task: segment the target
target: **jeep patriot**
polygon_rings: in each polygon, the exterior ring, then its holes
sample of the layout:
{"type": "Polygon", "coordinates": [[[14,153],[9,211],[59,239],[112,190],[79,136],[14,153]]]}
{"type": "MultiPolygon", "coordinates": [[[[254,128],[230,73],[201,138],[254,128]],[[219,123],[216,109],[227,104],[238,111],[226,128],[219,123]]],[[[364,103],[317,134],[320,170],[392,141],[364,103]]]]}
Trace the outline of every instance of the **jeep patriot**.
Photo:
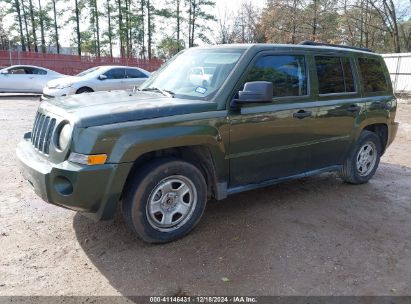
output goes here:
{"type": "Polygon", "coordinates": [[[352,184],[362,184],[370,180],[376,172],[381,156],[394,139],[399,124],[395,122],[397,103],[393,93],[389,74],[382,57],[369,50],[305,42],[300,45],[230,45],[194,48],[183,51],[168,62],[139,88],[132,92],[118,91],[84,94],[44,101],[38,108],[33,128],[17,146],[17,154],[24,176],[42,199],[52,204],[78,211],[97,220],[112,219],[117,209],[121,211],[128,226],[144,241],[155,243],[172,241],[187,234],[199,221],[209,198],[221,200],[232,194],[306,176],[333,171],[338,172],[343,181],[352,184]],[[190,74],[200,67],[210,74],[206,82],[193,81],[196,76],[190,74]]]}

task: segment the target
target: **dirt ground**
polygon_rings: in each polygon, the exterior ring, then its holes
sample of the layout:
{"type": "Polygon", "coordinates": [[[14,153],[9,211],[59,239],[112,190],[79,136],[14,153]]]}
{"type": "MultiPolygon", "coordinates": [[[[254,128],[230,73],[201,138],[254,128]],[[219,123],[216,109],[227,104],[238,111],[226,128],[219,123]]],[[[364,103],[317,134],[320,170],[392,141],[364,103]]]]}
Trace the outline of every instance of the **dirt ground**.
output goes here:
{"type": "Polygon", "coordinates": [[[185,293],[193,295],[411,295],[411,103],[400,103],[397,119],[401,124],[397,138],[385,155],[373,180],[366,185],[354,186],[345,184],[333,174],[325,174],[233,196],[221,202],[210,202],[198,227],[184,239],[165,245],[150,245],[137,240],[125,227],[121,220],[95,223],[77,213],[47,204],[37,198],[28,183],[20,176],[15,157],[15,146],[25,132],[30,131],[39,99],[16,97],[10,98],[0,97],[0,295],[172,295],[185,293]]]}

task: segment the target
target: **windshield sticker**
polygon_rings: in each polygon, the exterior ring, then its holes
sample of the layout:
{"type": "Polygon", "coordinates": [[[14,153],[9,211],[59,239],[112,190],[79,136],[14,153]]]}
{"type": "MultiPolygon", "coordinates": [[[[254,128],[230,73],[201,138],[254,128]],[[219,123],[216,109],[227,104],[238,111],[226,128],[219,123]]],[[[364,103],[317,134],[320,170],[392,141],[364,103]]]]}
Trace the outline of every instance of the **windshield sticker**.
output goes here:
{"type": "Polygon", "coordinates": [[[207,90],[207,88],[201,87],[197,87],[195,90],[195,92],[202,94],[205,94],[207,90]]]}

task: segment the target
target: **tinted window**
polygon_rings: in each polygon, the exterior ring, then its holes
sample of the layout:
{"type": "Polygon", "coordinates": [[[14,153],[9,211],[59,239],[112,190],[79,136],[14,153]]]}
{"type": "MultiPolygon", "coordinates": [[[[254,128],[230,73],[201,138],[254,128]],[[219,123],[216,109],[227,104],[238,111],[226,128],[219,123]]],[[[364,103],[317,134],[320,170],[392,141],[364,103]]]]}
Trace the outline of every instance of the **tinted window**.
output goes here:
{"type": "Polygon", "coordinates": [[[103,74],[108,77],[106,78],[108,79],[124,79],[125,77],[125,69],[121,68],[115,68],[110,70],[103,74]]]}
{"type": "Polygon", "coordinates": [[[47,73],[47,71],[42,69],[33,68],[32,74],[41,75],[46,75],[47,73]]]}
{"type": "Polygon", "coordinates": [[[363,87],[364,85],[364,91],[369,93],[372,92],[387,91],[388,88],[386,79],[384,74],[384,70],[382,66],[380,61],[376,59],[364,58],[358,58],[359,65],[362,77],[363,87]]]}
{"type": "Polygon", "coordinates": [[[126,70],[127,76],[127,78],[147,78],[147,76],[143,73],[140,71],[136,69],[128,69],[126,70]]]}
{"type": "Polygon", "coordinates": [[[317,72],[319,93],[322,94],[338,93],[355,92],[355,89],[353,76],[350,61],[348,58],[344,58],[327,56],[315,56],[316,68],[317,72]]]}
{"type": "Polygon", "coordinates": [[[9,74],[26,74],[26,72],[24,68],[13,68],[8,70],[9,74]]]}
{"type": "Polygon", "coordinates": [[[272,56],[266,56],[259,59],[251,70],[246,79],[246,82],[257,81],[268,81],[273,83],[273,97],[296,96],[300,96],[307,95],[307,81],[304,56],[298,56],[300,55],[292,56],[274,55],[272,56]]]}
{"type": "Polygon", "coordinates": [[[12,74],[35,74],[34,71],[37,70],[37,69],[29,67],[17,67],[9,69],[9,73],[12,74]]]}

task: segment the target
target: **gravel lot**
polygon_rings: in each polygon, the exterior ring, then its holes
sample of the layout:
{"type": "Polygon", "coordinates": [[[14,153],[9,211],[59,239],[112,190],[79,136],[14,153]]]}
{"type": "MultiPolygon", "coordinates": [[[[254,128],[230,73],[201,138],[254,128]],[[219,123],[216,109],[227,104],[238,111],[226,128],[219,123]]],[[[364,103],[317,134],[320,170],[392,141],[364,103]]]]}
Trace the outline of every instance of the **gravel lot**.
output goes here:
{"type": "Polygon", "coordinates": [[[233,196],[221,202],[210,202],[199,226],[187,238],[165,245],[148,245],[136,239],[129,233],[120,219],[110,222],[94,222],[74,212],[47,204],[36,197],[28,183],[23,180],[16,165],[15,146],[25,132],[31,129],[39,98],[2,96],[0,100],[0,153],[1,157],[0,176],[0,295],[173,295],[177,294],[208,295],[411,295],[411,103],[400,103],[397,119],[401,124],[398,136],[385,155],[374,179],[366,185],[354,186],[345,184],[333,174],[325,174],[233,196]]]}

